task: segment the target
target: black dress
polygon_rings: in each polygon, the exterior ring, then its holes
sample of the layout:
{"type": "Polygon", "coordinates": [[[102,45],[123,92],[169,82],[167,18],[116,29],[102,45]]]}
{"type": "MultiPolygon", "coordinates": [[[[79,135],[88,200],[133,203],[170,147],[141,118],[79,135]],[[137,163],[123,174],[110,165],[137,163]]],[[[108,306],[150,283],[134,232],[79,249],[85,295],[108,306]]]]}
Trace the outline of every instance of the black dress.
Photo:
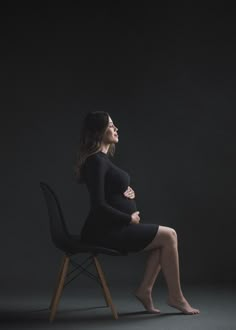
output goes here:
{"type": "Polygon", "coordinates": [[[148,245],[152,241],[158,230],[159,225],[155,224],[131,224],[131,214],[137,210],[135,199],[126,198],[123,194],[127,189],[130,184],[130,177],[128,173],[118,167],[111,161],[106,153],[99,151],[86,159],[82,169],[82,182],[86,183],[90,197],[90,210],[81,231],[81,240],[88,243],[105,247],[116,249],[122,252],[138,252],[148,245]]]}

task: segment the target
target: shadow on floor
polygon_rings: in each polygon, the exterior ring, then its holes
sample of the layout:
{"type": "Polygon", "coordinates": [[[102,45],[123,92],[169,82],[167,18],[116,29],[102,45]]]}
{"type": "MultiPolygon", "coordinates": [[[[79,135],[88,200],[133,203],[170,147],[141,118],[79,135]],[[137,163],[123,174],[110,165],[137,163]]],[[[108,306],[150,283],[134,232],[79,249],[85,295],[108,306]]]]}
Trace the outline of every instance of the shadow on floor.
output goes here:
{"type": "Polygon", "coordinates": [[[49,309],[45,308],[28,310],[27,309],[21,310],[11,309],[6,310],[1,309],[1,313],[0,322],[6,324],[11,325],[15,324],[15,325],[31,323],[44,324],[50,325],[62,324],[66,323],[68,329],[68,325],[73,324],[76,322],[83,323],[87,323],[94,324],[106,322],[111,323],[119,321],[123,323],[128,321],[141,320],[141,319],[146,320],[149,318],[154,318],[173,316],[180,315],[184,314],[180,312],[168,313],[162,313],[158,314],[150,313],[146,311],[136,311],[132,312],[118,313],[119,319],[115,321],[112,316],[110,308],[106,306],[97,306],[95,307],[81,308],[77,309],[73,308],[69,309],[62,309],[58,310],[54,322],[50,323],[49,320],[49,309]]]}

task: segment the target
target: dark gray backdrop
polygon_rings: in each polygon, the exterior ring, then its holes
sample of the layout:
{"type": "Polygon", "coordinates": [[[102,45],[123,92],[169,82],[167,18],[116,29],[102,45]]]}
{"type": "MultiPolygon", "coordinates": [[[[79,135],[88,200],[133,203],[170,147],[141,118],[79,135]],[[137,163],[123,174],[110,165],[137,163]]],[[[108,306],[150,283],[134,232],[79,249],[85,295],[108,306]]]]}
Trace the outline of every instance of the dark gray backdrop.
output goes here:
{"type": "MultiPolygon", "coordinates": [[[[197,8],[193,4],[182,7],[151,7],[147,2],[145,7],[133,7],[124,2],[113,8],[106,5],[83,7],[14,7],[10,5],[1,9],[2,34],[1,73],[1,229],[0,233],[1,249],[1,264],[0,281],[2,290],[17,290],[21,288],[45,288],[53,284],[61,255],[53,246],[49,234],[47,212],[39,186],[40,179],[47,182],[58,192],[71,232],[79,232],[89,208],[88,194],[85,187],[77,185],[72,174],[81,122],[87,111],[102,110],[107,111],[119,129],[119,137],[114,162],[131,174],[131,185],[135,191],[142,222],[159,224],[174,227],[178,233],[179,241],[181,276],[185,283],[232,282],[235,278],[235,186],[236,182],[235,167],[236,160],[235,151],[235,70],[235,26],[234,13],[231,8],[213,7],[197,8]]],[[[115,283],[136,282],[141,278],[145,260],[144,256],[131,255],[126,258],[102,258],[105,270],[115,283]]]]}

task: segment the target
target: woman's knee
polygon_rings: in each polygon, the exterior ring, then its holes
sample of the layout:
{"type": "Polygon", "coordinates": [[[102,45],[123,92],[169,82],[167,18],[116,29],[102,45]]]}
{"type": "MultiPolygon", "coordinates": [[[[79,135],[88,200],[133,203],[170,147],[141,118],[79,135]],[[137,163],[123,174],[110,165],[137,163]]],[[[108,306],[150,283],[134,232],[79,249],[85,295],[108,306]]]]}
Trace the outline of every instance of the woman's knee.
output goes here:
{"type": "Polygon", "coordinates": [[[176,230],[170,227],[160,226],[159,229],[159,238],[157,235],[157,242],[161,243],[161,245],[174,244],[178,243],[177,242],[177,234],[176,230]]]}
{"type": "Polygon", "coordinates": [[[177,233],[175,229],[170,227],[170,234],[174,240],[177,240],[177,233]]]}
{"type": "Polygon", "coordinates": [[[164,226],[159,226],[158,232],[157,233],[152,242],[146,247],[141,251],[146,251],[154,249],[159,249],[165,246],[167,246],[176,245],[177,241],[177,234],[175,230],[173,228],[164,226]]]}

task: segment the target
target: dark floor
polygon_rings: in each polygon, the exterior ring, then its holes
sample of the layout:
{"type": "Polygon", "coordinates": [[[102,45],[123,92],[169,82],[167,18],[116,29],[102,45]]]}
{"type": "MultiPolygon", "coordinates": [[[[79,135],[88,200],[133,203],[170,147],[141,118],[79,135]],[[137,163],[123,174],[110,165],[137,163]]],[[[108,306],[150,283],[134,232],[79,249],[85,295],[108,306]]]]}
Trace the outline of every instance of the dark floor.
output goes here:
{"type": "Polygon", "coordinates": [[[66,288],[63,294],[55,320],[51,325],[48,320],[49,313],[47,309],[48,303],[50,299],[50,293],[44,294],[42,292],[39,294],[32,293],[21,295],[18,294],[9,296],[5,295],[0,297],[1,319],[1,329],[8,329],[104,329],[144,329],[146,330],[151,329],[200,330],[231,330],[236,329],[236,291],[235,287],[229,285],[209,286],[184,286],[184,291],[186,298],[188,298],[193,307],[200,309],[201,314],[192,316],[182,314],[176,310],[166,305],[166,288],[156,288],[154,291],[154,300],[156,307],[160,308],[162,312],[161,315],[147,314],[140,303],[136,300],[132,294],[132,290],[128,287],[118,288],[110,287],[114,303],[119,315],[119,320],[113,320],[110,309],[105,306],[102,293],[98,290],[86,289],[86,288],[70,291],[66,288]]]}

